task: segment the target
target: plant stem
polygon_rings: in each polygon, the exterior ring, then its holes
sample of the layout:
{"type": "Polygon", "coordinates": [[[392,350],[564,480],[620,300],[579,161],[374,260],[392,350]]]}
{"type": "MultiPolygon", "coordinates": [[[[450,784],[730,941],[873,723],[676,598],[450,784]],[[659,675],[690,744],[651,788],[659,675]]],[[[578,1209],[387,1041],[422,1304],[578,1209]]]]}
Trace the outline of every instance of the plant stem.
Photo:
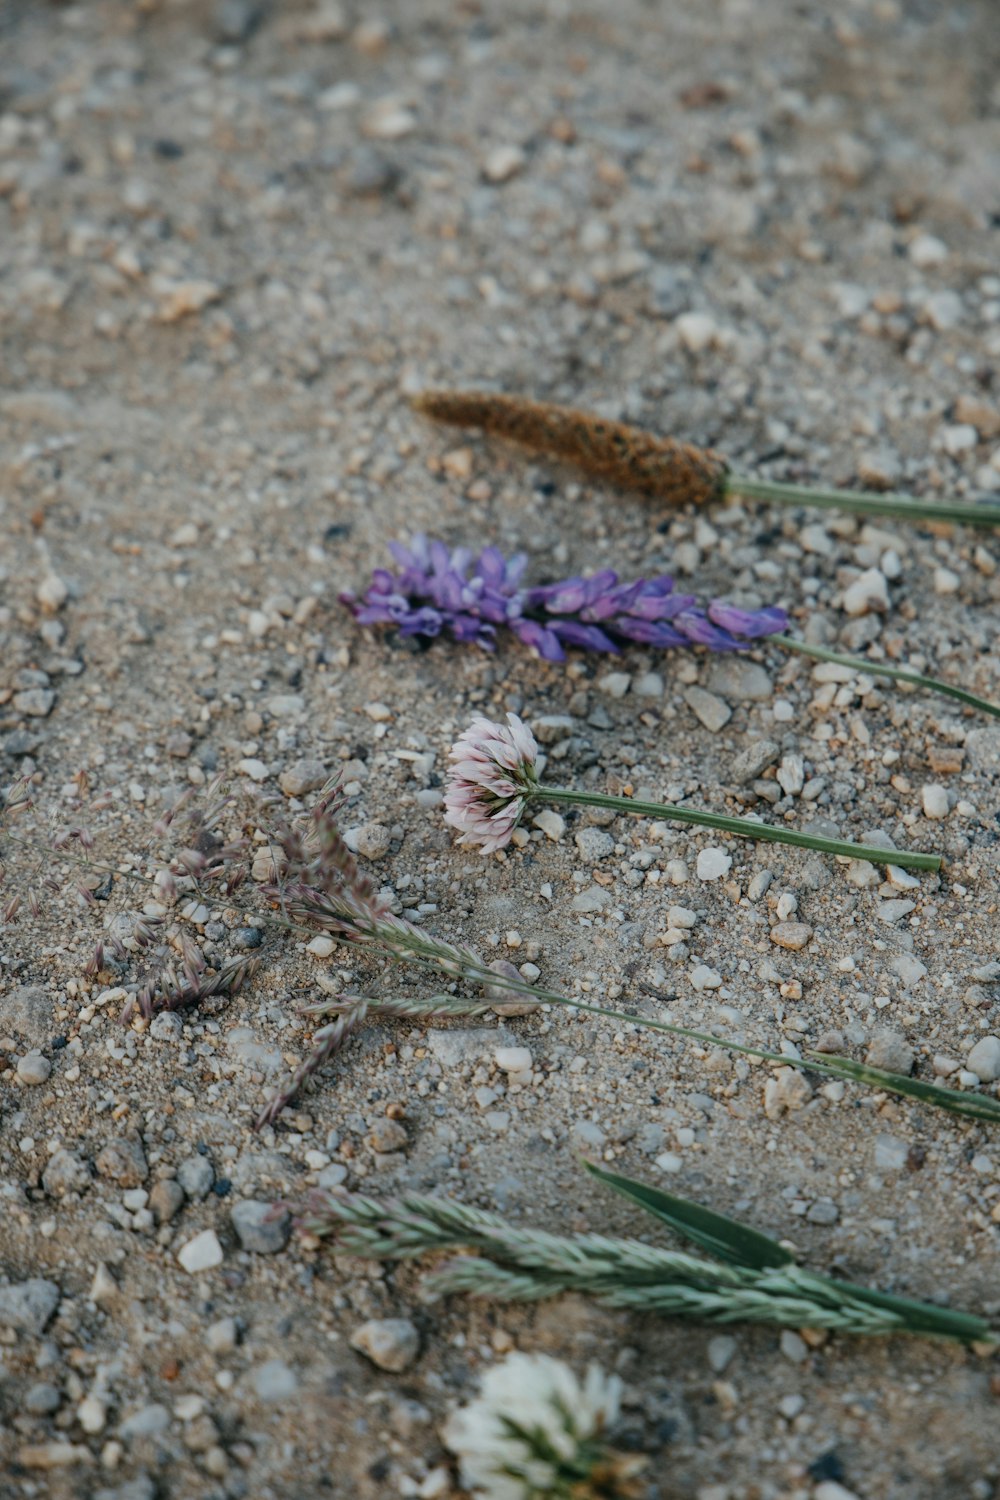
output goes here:
{"type": "Polygon", "coordinates": [[[529,798],[608,808],[641,816],[700,825],[760,841],[782,843],[843,857],[899,867],[938,871],[942,864],[942,856],[861,845],[733,817],[672,804],[661,804],[623,797],[538,784],[529,794],[529,798]]]}
{"type": "Polygon", "coordinates": [[[755,479],[729,472],[723,481],[723,494],[789,505],[834,509],[862,514],[901,518],[918,524],[923,521],[956,523],[1000,528],[1000,505],[987,503],[929,502],[901,494],[877,494],[847,489],[830,490],[770,480],[755,479]]]}
{"type": "Polygon", "coordinates": [[[849,667],[860,673],[906,682],[955,699],[992,716],[1000,717],[1000,705],[978,697],[963,689],[934,678],[901,668],[863,658],[842,654],[821,646],[813,645],[783,634],[767,637],[767,643],[777,645],[791,652],[849,667]]]}

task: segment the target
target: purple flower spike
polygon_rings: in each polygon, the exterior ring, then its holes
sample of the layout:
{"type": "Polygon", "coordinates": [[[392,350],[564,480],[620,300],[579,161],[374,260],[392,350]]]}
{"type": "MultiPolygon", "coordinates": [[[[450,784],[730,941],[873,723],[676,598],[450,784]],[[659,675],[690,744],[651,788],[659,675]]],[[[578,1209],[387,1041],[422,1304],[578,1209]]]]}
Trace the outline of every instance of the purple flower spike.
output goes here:
{"type": "Polygon", "coordinates": [[[612,569],[528,589],[521,585],[528,561],[522,553],[508,560],[492,545],[475,556],[466,548],[449,549],[443,542],[417,535],[408,547],[394,541],[388,544],[400,571],[377,568],[362,600],[347,592],[339,596],[361,625],[393,625],[404,635],[431,638],[447,628],[455,639],[493,651],[497,627],[505,626],[546,661],[563,660],[566,646],[614,655],[629,641],[663,649],[698,646],[717,652],[745,650],[751,641],[786,630],[787,614],[775,605],[751,611],[715,599],[702,607],[695,596],[675,593],[669,574],[622,584],[612,569]]]}

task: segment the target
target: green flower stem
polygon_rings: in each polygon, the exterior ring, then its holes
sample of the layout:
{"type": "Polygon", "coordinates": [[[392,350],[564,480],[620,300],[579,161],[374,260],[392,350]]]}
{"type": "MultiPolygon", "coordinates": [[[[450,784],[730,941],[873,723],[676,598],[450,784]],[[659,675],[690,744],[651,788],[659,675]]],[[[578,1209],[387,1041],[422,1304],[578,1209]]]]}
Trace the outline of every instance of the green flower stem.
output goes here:
{"type": "Polygon", "coordinates": [[[863,658],[842,654],[821,646],[813,645],[782,634],[766,637],[768,643],[777,645],[788,651],[845,666],[863,674],[884,677],[903,682],[955,699],[989,715],[1000,717],[1000,705],[978,697],[963,689],[934,678],[901,668],[863,658]]]}
{"type": "Polygon", "coordinates": [[[539,783],[528,792],[528,798],[607,808],[640,816],[699,825],[759,841],[781,843],[843,857],[899,867],[939,871],[942,865],[942,856],[861,845],[761,823],[672,804],[660,804],[631,798],[549,786],[539,783]]]}
{"type": "Polygon", "coordinates": [[[723,494],[795,506],[834,509],[862,514],[900,518],[918,524],[926,521],[943,522],[1000,528],[1000,505],[986,503],[927,502],[902,494],[876,494],[853,490],[830,490],[769,480],[755,479],[729,472],[723,481],[723,494]]]}

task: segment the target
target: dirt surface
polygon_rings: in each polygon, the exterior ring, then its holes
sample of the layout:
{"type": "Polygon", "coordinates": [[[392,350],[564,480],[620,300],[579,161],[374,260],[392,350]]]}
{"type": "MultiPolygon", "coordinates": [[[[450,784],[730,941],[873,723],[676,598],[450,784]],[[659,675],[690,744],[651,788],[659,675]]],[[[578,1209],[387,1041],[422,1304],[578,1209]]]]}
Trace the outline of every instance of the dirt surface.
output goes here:
{"type": "MultiPolygon", "coordinates": [[[[534,579],[615,566],[625,577],[670,569],[690,589],[785,607],[812,640],[896,657],[999,699],[997,538],[744,505],[671,518],[550,464],[421,422],[403,396],[424,384],[479,384],[587,405],[720,450],[747,472],[971,498],[1000,488],[1000,39],[993,5],[724,3],[393,3],[364,7],[97,3],[65,7],[9,0],[0,11],[0,750],[4,780],[32,774],[37,805],[18,830],[92,821],[99,857],[156,873],[155,818],[182,787],[230,775],[252,836],[254,791],[291,799],[279,779],[302,760],[345,771],[350,826],[401,910],[495,958],[534,964],[547,986],[775,1047],[826,1044],[956,1080],[976,1042],[998,1033],[998,729],[969,713],[762,649],[735,663],[692,652],[541,664],[510,643],[492,657],[444,642],[424,653],[355,629],[336,597],[385,560],[385,539],[418,531],[530,553],[534,579]],[[475,709],[542,719],[553,780],[641,791],[945,853],[946,873],[901,890],[866,869],[637,820],[575,818],[487,861],[453,847],[438,806],[447,748],[475,709]],[[873,569],[879,609],[849,615],[850,585],[873,569]],[[733,861],[717,880],[698,878],[698,853],[721,846],[733,861]],[[800,951],[770,939],[781,919],[810,929],[800,951]],[[749,782],[737,757],[764,739],[773,745],[749,782]],[[76,775],[112,802],[91,818],[76,775]]],[[[83,970],[103,927],[147,899],[122,881],[81,910],[75,866],[44,857],[57,887],[0,932],[1,1270],[56,1286],[6,1303],[0,1384],[1,1494],[116,1500],[457,1495],[437,1426],[500,1351],[515,1346],[618,1369],[629,1383],[620,1443],[649,1453],[648,1496],[706,1500],[987,1500],[999,1493],[997,1360],[917,1341],[803,1340],[768,1329],[684,1327],[569,1300],[531,1308],[421,1301],[418,1273],[348,1265],[292,1243],[272,1255],[240,1248],[233,1205],[299,1195],[319,1177],[385,1193],[403,1186],[453,1193],[547,1228],[649,1228],[581,1180],[580,1148],[791,1240],[809,1266],[999,1317],[1000,1149],[984,1127],[856,1088],[843,1089],[558,1011],[432,1030],[372,1025],[274,1129],[253,1134],[254,1113],[309,1045],[297,1007],[326,984],[377,992],[401,982],[344,948],[322,958],[269,931],[252,984],[151,1030],[117,1021],[134,962],[90,981],[83,970]],[[378,1369],[350,1344],[366,1319],[412,1319],[421,1352],[401,1374],[378,1369]],[[206,1229],[219,1237],[221,1265],[188,1273],[177,1254],[206,1229]],[[506,1083],[494,1051],[510,1038],[532,1051],[530,1080],[506,1083]]],[[[216,956],[243,952],[253,892],[189,918],[216,956]]],[[[4,897],[39,884],[34,855],[10,846],[4,897]]]]}

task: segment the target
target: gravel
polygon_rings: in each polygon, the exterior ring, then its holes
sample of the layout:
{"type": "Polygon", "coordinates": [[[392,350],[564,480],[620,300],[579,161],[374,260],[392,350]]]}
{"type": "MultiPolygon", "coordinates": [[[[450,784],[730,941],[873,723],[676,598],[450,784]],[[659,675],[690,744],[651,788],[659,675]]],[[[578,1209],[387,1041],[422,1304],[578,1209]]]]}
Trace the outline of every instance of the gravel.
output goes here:
{"type": "Polygon", "coordinates": [[[215,1173],[211,1162],[205,1155],[197,1154],[186,1158],[179,1163],[176,1170],[177,1180],[184,1193],[192,1200],[197,1201],[204,1199],[211,1189],[215,1178],[215,1173]]]}
{"type": "Polygon", "coordinates": [[[273,1254],[283,1249],[288,1241],[291,1230],[291,1217],[287,1211],[272,1215],[272,1203],[254,1200],[244,1200],[234,1204],[230,1212],[231,1221],[242,1248],[257,1254],[273,1254]]]}
{"type": "Polygon", "coordinates": [[[31,1336],[37,1336],[41,1334],[58,1306],[61,1294],[58,1285],[49,1280],[38,1277],[0,1287],[0,1326],[31,1336]]]}
{"type": "Polygon", "coordinates": [[[177,1258],[184,1271],[193,1274],[212,1269],[223,1263],[224,1253],[218,1237],[213,1230],[207,1228],[182,1245],[177,1252],[177,1258]]]}
{"type": "Polygon", "coordinates": [[[967,1067],[981,1082],[988,1083],[1000,1079],[1000,1037],[990,1035],[982,1038],[972,1047],[967,1058],[967,1067]]]}
{"type": "Polygon", "coordinates": [[[52,1066],[50,1061],[38,1053],[30,1053],[18,1060],[16,1071],[19,1081],[28,1086],[35,1086],[43,1084],[48,1081],[52,1071],[52,1066]]]}
{"type": "Polygon", "coordinates": [[[968,500],[998,491],[1000,281],[993,266],[992,8],[858,5],[831,19],[816,3],[746,7],[592,6],[248,5],[221,31],[214,5],[8,5],[0,48],[0,458],[4,543],[0,582],[0,770],[36,798],[10,832],[44,841],[41,855],[5,840],[3,897],[23,907],[3,928],[0,1068],[7,1064],[0,1265],[65,1291],[43,1332],[6,1334],[0,1467],[21,1490],[145,1500],[156,1494],[282,1494],[297,1456],[359,1500],[441,1486],[440,1421],[473,1395],[486,1362],[511,1346],[619,1368],[628,1385],[623,1445],[651,1456],[646,1489],[818,1492],[828,1483],[893,1500],[976,1493],[997,1466],[989,1364],[901,1341],[887,1373],[874,1343],[835,1337],[790,1365],[773,1331],[733,1325],[731,1357],[717,1373],[706,1353],[720,1330],[607,1310],[580,1299],[496,1307],[449,1297],[425,1313],[417,1267],[370,1268],[297,1238],[269,1256],[243,1250],[229,1213],[236,1203],[301,1200],[316,1186],[447,1193],[528,1224],[663,1237],[654,1222],[579,1173],[580,1149],[794,1244],[803,1265],[960,1308],[995,1302],[996,1149],[962,1117],[558,1007],[423,1025],[372,1016],[272,1127],[251,1128],[265,1100],[306,1056],[322,1019],[299,1008],[330,993],[426,995],[433,985],[329,934],[321,957],[247,886],[178,892],[78,867],[79,840],[52,852],[52,831],[89,829],[100,862],[153,877],[193,834],[187,818],[221,776],[237,801],[212,827],[250,842],[257,880],[272,867],[263,803],[293,819],[339,774],[359,860],[388,908],[574,998],[803,1056],[836,1028],[843,1055],[862,1060],[890,1029],[914,1055],[914,1076],[995,1093],[997,1006],[995,818],[1000,730],[965,708],[760,642],[732,657],[645,647],[545,664],[507,638],[492,654],[439,639],[428,647],[355,628],[337,599],[387,561],[386,540],[420,533],[526,555],[530,583],[612,568],[624,579],[672,574],[679,592],[787,608],[795,637],[947,677],[996,700],[997,538],[753,501],[671,509],[480,434],[441,430],[406,406],[407,391],[449,384],[529,391],[710,445],[747,474],[968,500]],[[544,808],[498,857],[456,847],[440,816],[447,748],[475,711],[538,726],[551,782],[837,830],[946,854],[943,876],[897,874],[665,822],[544,808]],[[203,945],[210,965],[253,955],[262,967],[238,994],[122,1025],[150,958],[133,947],[144,908],[203,945]],[[421,1325],[421,1359],[395,1376],[349,1349],[358,1324],[397,1316],[421,1325]],[[105,1148],[137,1135],[148,1170],[130,1185],[95,1168],[105,1148]],[[206,1232],[224,1252],[215,1270],[189,1275],[177,1254],[206,1232]],[[170,1414],[162,1432],[124,1439],[117,1424],[153,1405],[170,1414]],[[114,931],[132,945],[89,974],[94,942],[114,931]],[[17,1063],[32,1052],[53,1064],[44,1085],[19,1084],[17,1063]],[[24,1405],[40,1381],[63,1393],[52,1414],[24,1405]],[[781,921],[812,930],[799,950],[770,941],[781,921]],[[530,1074],[496,1067],[499,1047],[530,1051],[530,1074]],[[923,788],[944,788],[948,814],[928,822],[923,788]],[[77,1420],[90,1397],[106,1408],[103,1431],[77,1420]],[[406,1132],[400,1150],[383,1150],[382,1119],[406,1132]],[[602,835],[600,859],[575,842],[586,827],[602,835]],[[187,793],[166,840],[153,825],[187,793]]]}
{"type": "Polygon", "coordinates": [[[402,1373],[414,1364],[419,1354],[420,1342],[418,1330],[410,1320],[401,1318],[371,1319],[356,1329],[350,1337],[351,1347],[361,1353],[380,1369],[393,1373],[402,1373]]]}

